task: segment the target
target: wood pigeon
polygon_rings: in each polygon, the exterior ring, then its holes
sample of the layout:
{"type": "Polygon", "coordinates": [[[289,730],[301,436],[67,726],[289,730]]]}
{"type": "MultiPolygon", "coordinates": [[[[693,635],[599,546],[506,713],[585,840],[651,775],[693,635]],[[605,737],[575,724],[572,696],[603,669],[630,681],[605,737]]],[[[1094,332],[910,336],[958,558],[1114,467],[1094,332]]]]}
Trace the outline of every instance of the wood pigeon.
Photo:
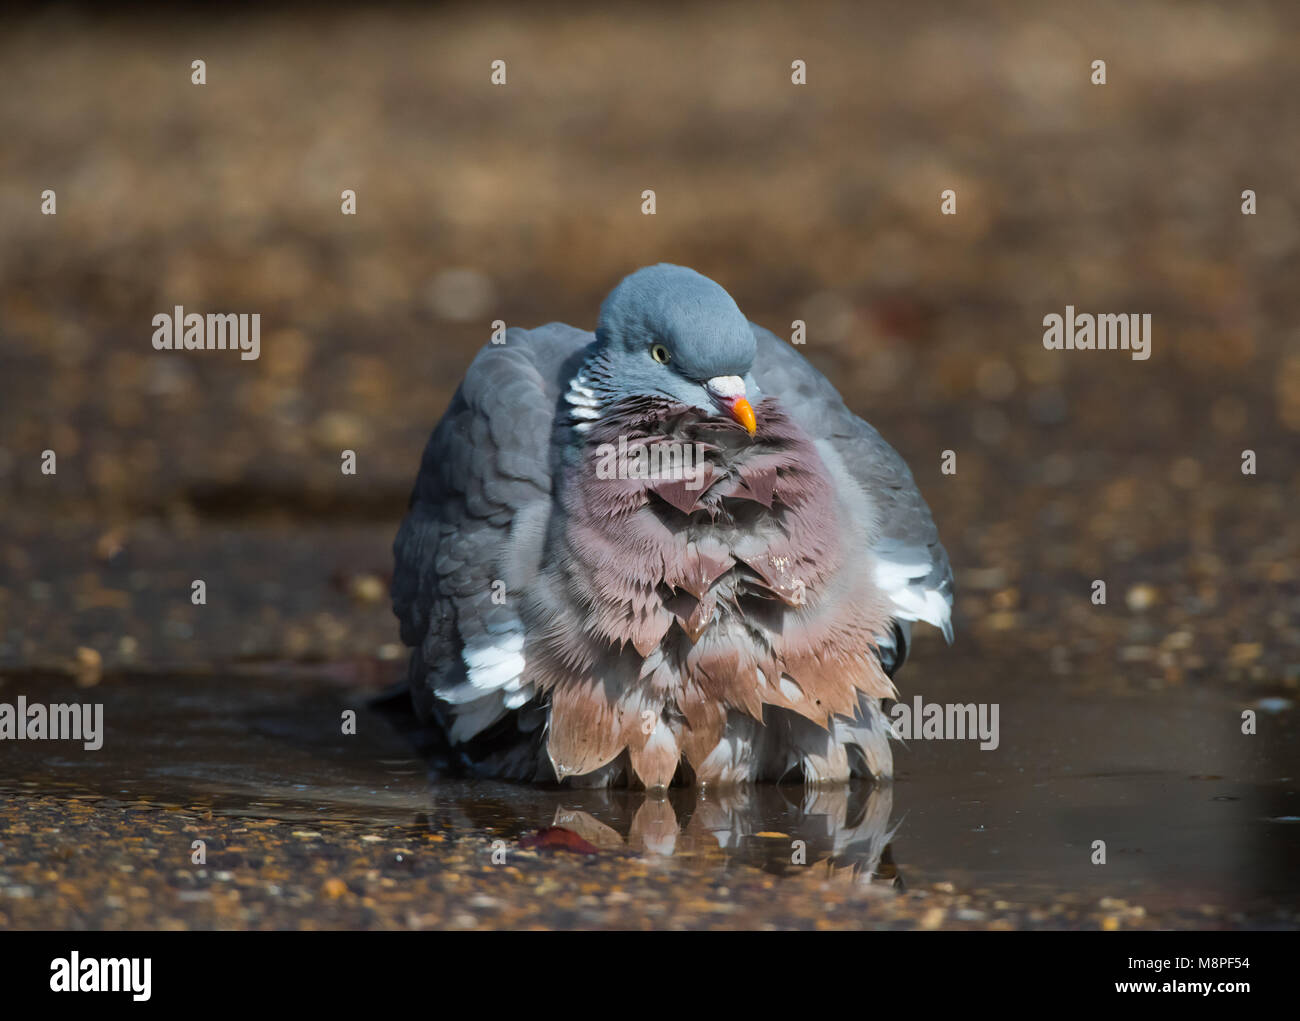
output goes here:
{"type": "Polygon", "coordinates": [[[410,653],[409,679],[418,712],[441,727],[464,763],[479,775],[599,787],[627,781],[655,790],[676,782],[716,786],[800,776],[807,784],[892,775],[891,732],[880,701],[897,695],[891,679],[907,656],[911,621],[928,621],[951,641],[952,574],[931,514],[901,456],[846,407],[833,385],[789,344],[747,319],[723,287],[690,269],[661,263],[626,276],[602,304],[595,335],[560,323],[509,331],[478,354],[425,449],[407,515],[394,542],[393,606],[410,653]]]}

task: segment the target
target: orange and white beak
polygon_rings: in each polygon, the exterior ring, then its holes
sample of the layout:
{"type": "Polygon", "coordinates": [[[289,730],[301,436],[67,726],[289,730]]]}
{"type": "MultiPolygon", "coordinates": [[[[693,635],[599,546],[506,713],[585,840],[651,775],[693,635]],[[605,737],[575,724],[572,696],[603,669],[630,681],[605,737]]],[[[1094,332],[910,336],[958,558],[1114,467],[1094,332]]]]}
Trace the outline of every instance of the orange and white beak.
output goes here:
{"type": "Polygon", "coordinates": [[[706,388],[712,399],[737,422],[744,426],[751,437],[755,435],[757,427],[756,416],[746,396],[746,389],[743,379],[738,376],[720,376],[709,379],[706,384],[706,388]]]}

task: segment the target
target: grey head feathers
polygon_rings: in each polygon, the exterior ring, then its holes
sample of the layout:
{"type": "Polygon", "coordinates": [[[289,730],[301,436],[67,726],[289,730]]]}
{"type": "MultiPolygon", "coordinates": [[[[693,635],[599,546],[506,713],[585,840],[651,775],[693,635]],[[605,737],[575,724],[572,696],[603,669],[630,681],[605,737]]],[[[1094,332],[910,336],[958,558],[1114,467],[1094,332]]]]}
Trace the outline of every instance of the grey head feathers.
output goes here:
{"type": "Polygon", "coordinates": [[[646,352],[656,342],[666,345],[679,374],[699,383],[716,376],[743,376],[751,370],[757,346],[748,322],[731,296],[717,283],[691,269],[669,264],[661,264],[639,270],[625,278],[603,302],[596,332],[598,341],[638,355],[646,352]]]}
{"type": "Polygon", "coordinates": [[[711,380],[731,380],[731,391],[746,394],[752,404],[760,396],[751,374],[757,347],[751,326],[730,295],[717,283],[689,268],[666,263],[640,269],[623,279],[603,302],[596,331],[597,343],[583,373],[583,381],[604,405],[629,397],[652,397],[717,413],[717,393],[709,394],[711,380]]]}

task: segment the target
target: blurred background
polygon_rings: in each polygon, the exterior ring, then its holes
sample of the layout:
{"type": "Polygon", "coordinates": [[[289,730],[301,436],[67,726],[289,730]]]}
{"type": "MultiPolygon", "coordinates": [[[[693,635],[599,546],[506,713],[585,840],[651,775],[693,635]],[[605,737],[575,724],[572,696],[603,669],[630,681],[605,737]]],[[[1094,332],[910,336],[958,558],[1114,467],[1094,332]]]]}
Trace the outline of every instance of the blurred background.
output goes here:
{"type": "Polygon", "coordinates": [[[996,683],[1049,693],[1063,686],[1125,690],[1227,685],[1249,698],[1285,695],[1300,684],[1299,423],[1300,8],[1293,3],[813,4],[435,6],[429,8],[236,10],[194,18],[146,8],[110,16],[57,7],[6,15],[0,34],[0,669],[72,674],[88,685],[116,671],[213,669],[257,663],[327,662],[383,681],[399,675],[401,653],[387,599],[392,543],[425,440],[494,319],[525,327],[559,319],[592,329],[602,296],[629,270],[662,260],[690,265],[725,285],[750,317],[786,337],[795,318],[807,321],[807,354],[910,461],[957,570],[957,657],[996,661],[996,683]],[[261,313],[261,358],[153,351],[151,318],[178,305],[189,311],[261,313]],[[1082,312],[1151,313],[1154,353],[1044,351],[1042,317],[1070,304],[1082,312]],[[358,475],[340,474],[342,449],[357,451],[358,475]],[[1092,579],[1108,582],[1108,605],[1090,603],[1092,579]],[[942,190],[956,191],[958,215],[940,216],[942,190]],[[357,216],[340,215],[342,190],[356,190],[357,216]],[[207,581],[207,606],[189,603],[194,578],[207,581]],[[939,473],[942,450],[957,451],[957,475],[939,473]],[[1241,215],[1242,190],[1257,192],[1258,215],[1241,215]],[[641,215],[642,190],[657,191],[657,215],[641,215]],[[57,216],[41,215],[43,190],[57,192],[57,216]],[[506,61],[507,85],[490,83],[491,61],[506,61]],[[57,476],[40,473],[43,450],[57,452],[57,476]],[[1258,475],[1239,470],[1245,448],[1257,451],[1258,475]],[[793,60],[807,62],[807,85],[791,85],[793,60]],[[1089,83],[1095,59],[1106,60],[1107,85],[1089,83]],[[207,84],[190,83],[194,59],[206,61],[207,84]]]}

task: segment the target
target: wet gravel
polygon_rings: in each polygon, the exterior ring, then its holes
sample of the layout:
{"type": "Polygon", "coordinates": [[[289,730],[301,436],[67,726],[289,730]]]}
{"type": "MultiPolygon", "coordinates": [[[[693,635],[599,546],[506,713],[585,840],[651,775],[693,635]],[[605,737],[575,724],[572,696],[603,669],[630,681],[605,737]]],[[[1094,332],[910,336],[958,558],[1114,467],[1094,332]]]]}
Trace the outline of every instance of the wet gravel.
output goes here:
{"type": "MultiPolygon", "coordinates": [[[[499,864],[493,864],[493,846],[500,838],[490,832],[398,830],[355,822],[319,821],[310,826],[272,819],[220,818],[201,808],[31,795],[0,805],[5,838],[0,866],[0,925],[9,928],[112,929],[278,928],[317,929],[366,927],[423,929],[570,928],[664,929],[1053,928],[1210,928],[1233,924],[1216,905],[1151,914],[1139,904],[1066,892],[1041,901],[1037,891],[1000,891],[979,886],[959,892],[948,881],[927,889],[895,891],[890,883],[863,885],[849,868],[840,876],[828,862],[775,876],[755,867],[724,868],[719,854],[677,868],[668,860],[631,850],[593,855],[520,849],[517,841],[505,841],[499,864]],[[207,866],[189,863],[193,840],[207,842],[207,866]],[[75,831],[80,854],[69,849],[68,832],[75,831]]],[[[1279,910],[1272,923],[1295,925],[1300,916],[1279,910]]]]}
{"type": "MultiPolygon", "coordinates": [[[[589,792],[457,778],[440,766],[407,706],[342,669],[279,666],[222,674],[108,676],[91,689],[57,677],[4,678],[0,698],[103,704],[102,748],[89,752],[73,741],[7,742],[0,786],[0,926],[20,928],[407,927],[1186,928],[1288,928],[1300,921],[1300,828],[1294,821],[1299,795],[1286,751],[1296,743],[1294,711],[1262,712],[1259,736],[1240,735],[1236,702],[1205,691],[1170,705],[1161,694],[1128,697],[1065,690],[1049,712],[1035,696],[1002,695],[1000,747],[985,752],[974,742],[912,740],[899,753],[895,783],[805,790],[801,785],[762,785],[729,793],[674,790],[663,800],[630,790],[589,792]],[[1106,842],[1106,864],[1096,864],[1094,840],[1106,842]],[[346,711],[356,713],[355,734],[339,725],[346,711]]],[[[987,693],[999,670],[944,676],[938,658],[922,657],[929,701],[987,693]]]]}

